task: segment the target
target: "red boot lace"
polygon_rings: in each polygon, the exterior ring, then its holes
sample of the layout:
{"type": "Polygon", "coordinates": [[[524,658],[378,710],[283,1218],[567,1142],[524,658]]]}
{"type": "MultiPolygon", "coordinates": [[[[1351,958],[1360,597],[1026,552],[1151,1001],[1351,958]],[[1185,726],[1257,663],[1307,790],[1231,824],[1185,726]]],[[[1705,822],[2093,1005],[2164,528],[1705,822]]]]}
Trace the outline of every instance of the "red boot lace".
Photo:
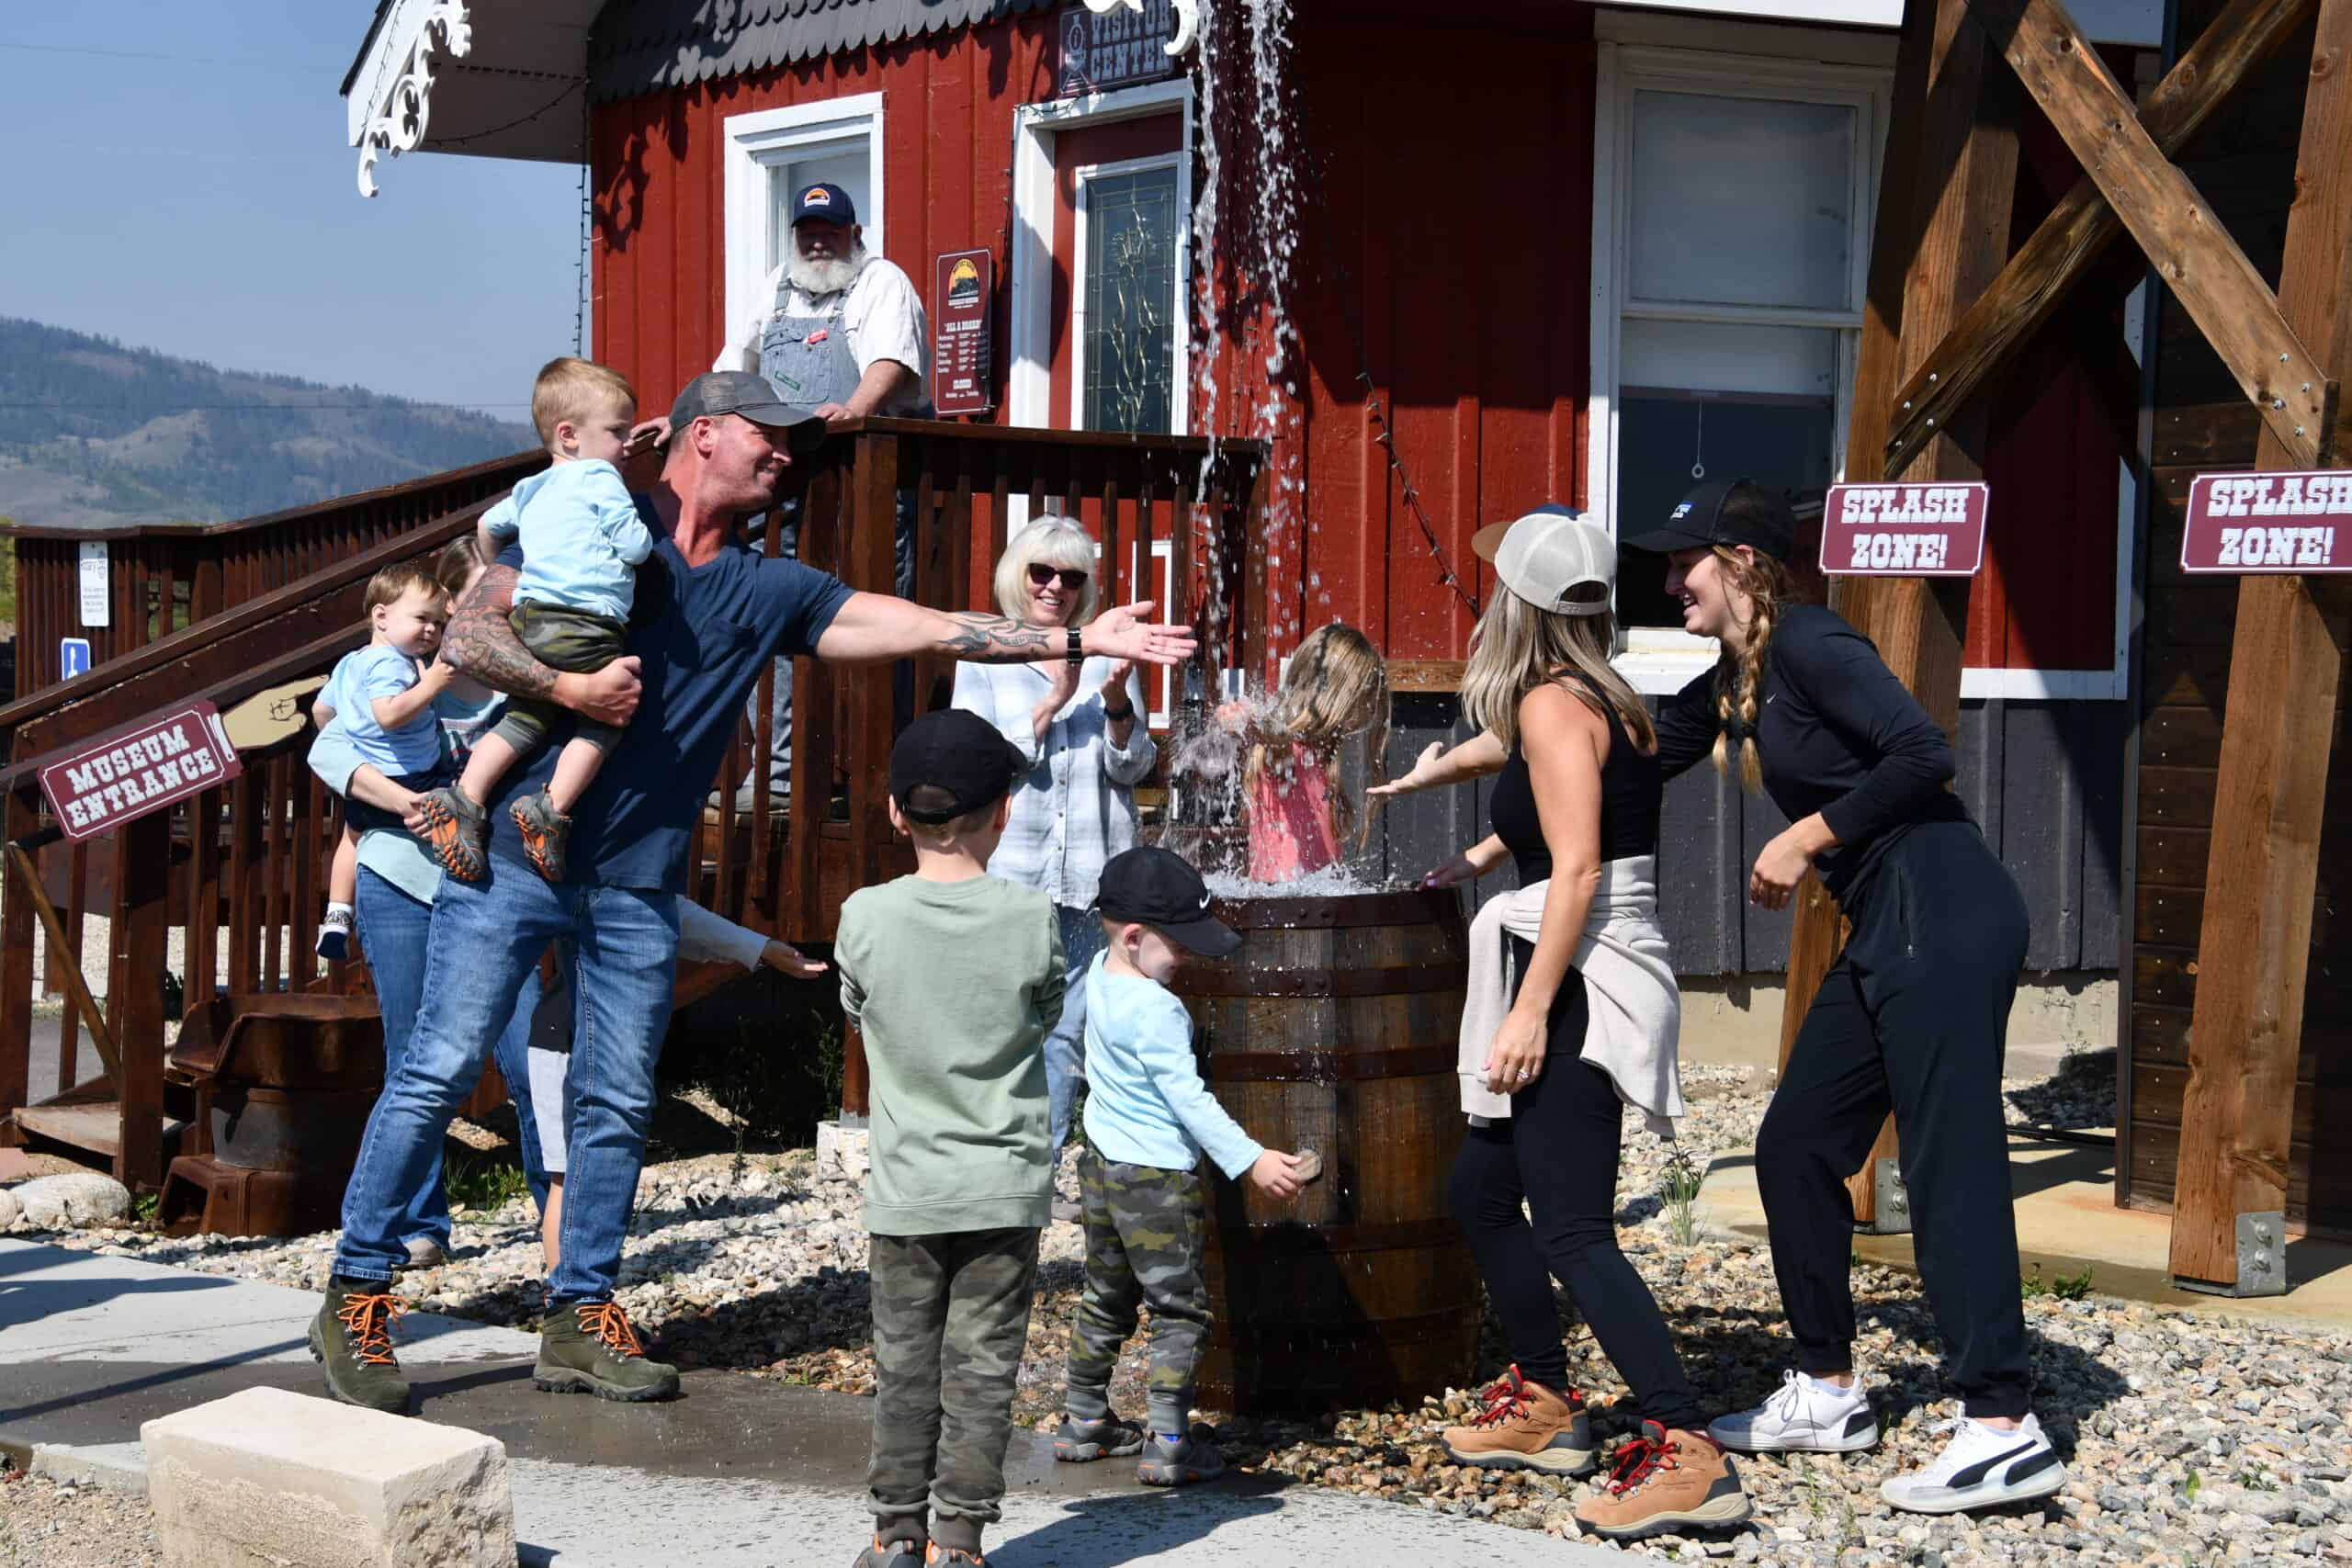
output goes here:
{"type": "Polygon", "coordinates": [[[1657,1472],[1679,1469],[1679,1446],[1668,1441],[1663,1430],[1653,1424],[1645,1424],[1645,1435],[1630,1440],[1620,1451],[1606,1486],[1611,1496],[1622,1496],[1643,1486],[1657,1472]]]}
{"type": "Polygon", "coordinates": [[[1499,1424],[1523,1415],[1527,1408],[1524,1384],[1514,1368],[1500,1380],[1481,1391],[1478,1397],[1483,1409],[1470,1420],[1473,1427],[1483,1427],[1499,1424]]]}

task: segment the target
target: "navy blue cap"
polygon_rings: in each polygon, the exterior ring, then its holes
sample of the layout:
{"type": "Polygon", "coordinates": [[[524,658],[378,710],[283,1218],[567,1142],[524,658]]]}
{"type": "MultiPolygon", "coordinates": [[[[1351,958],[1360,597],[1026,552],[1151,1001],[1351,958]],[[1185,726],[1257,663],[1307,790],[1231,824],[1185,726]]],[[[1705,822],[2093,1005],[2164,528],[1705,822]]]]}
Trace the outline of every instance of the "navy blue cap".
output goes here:
{"type": "Polygon", "coordinates": [[[855,225],[858,220],[854,205],[847,192],[838,186],[831,183],[818,183],[803,188],[794,198],[790,211],[789,222],[795,225],[807,219],[814,219],[846,226],[855,225]]]}

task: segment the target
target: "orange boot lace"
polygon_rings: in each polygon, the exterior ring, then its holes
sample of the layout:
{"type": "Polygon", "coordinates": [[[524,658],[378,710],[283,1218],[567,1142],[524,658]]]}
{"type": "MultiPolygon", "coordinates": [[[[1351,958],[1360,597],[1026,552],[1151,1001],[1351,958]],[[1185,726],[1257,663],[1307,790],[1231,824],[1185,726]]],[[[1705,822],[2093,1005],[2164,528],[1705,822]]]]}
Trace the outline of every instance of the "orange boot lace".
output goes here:
{"type": "Polygon", "coordinates": [[[410,1309],[405,1301],[389,1292],[347,1296],[336,1317],[348,1335],[356,1361],[361,1365],[397,1366],[390,1333],[391,1324],[410,1309]]]}
{"type": "Polygon", "coordinates": [[[644,1359],[645,1353],[624,1310],[616,1303],[607,1301],[580,1304],[577,1309],[578,1322],[582,1332],[600,1341],[617,1356],[644,1359]]]}

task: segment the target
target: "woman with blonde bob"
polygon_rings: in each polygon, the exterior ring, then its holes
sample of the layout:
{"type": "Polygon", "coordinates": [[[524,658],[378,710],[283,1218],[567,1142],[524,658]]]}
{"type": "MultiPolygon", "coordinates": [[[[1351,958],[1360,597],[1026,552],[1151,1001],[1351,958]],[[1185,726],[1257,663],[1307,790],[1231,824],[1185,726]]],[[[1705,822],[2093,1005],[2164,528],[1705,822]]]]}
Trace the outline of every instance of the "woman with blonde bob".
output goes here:
{"type": "MultiPolygon", "coordinates": [[[[1009,824],[989,866],[989,874],[1046,891],[1056,905],[1069,986],[1060,1021],[1046,1042],[1051,1149],[1058,1152],[1067,1137],[1078,1084],[1083,1078],[1084,974],[1102,942],[1101,920],[1090,914],[1104,862],[1137,842],[1134,786],[1152,773],[1158,751],[1140,716],[1144,690],[1132,660],[1054,657],[1027,664],[958,664],[952,704],[985,717],[1030,759],[1030,771],[1012,796],[1009,824]]],[[[1077,522],[1045,513],[1013,535],[995,570],[993,586],[999,612],[1033,626],[1056,632],[1081,627],[1095,616],[1099,599],[1095,541],[1077,522]]]]}
{"type": "Polygon", "coordinates": [[[1610,1482],[1576,1510],[1583,1529],[1617,1540],[1739,1525],[1751,1510],[1730,1461],[1704,1433],[1706,1415],[1650,1292],[1618,1247],[1614,1218],[1623,1105],[1634,1105],[1661,1133],[1683,1111],[1676,1059],[1680,1000],[1656,915],[1655,867],[1662,785],[1655,733],[1642,702],[1611,664],[1615,546],[1606,531],[1563,508],[1546,507],[1478,533],[1473,547],[1494,565],[1498,584],[1476,630],[1462,699],[1480,736],[1442,758],[1434,746],[1383,796],[1493,773],[1492,836],[1425,878],[1426,886],[1453,886],[1515,861],[1520,889],[1490,899],[1473,924],[1459,1061],[1468,1128],[1450,1180],[1451,1206],[1468,1236],[1514,1359],[1471,1423],[1442,1434],[1461,1463],[1578,1475],[1594,1468],[1595,1450],[1582,1401],[1571,1386],[1551,1280],[1559,1279],[1634,1396],[1643,1430],[1618,1450],[1610,1482]]]}

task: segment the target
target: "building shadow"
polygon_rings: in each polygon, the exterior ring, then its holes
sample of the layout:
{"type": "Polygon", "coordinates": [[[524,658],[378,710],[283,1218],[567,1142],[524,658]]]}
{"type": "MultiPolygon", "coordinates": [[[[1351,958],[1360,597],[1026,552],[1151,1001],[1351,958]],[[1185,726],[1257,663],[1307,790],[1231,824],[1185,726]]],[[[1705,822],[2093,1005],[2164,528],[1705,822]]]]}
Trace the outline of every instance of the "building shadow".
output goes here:
{"type": "Polygon", "coordinates": [[[988,1562],[1001,1568],[1114,1568],[1146,1560],[1178,1561],[1183,1550],[1204,1540],[1227,1524],[1269,1516],[1283,1508],[1281,1478],[1229,1474],[1221,1480],[1180,1493],[1126,1493],[1083,1498],[1067,1504],[1061,1515],[1044,1528],[1003,1540],[989,1549],[988,1562]]]}

